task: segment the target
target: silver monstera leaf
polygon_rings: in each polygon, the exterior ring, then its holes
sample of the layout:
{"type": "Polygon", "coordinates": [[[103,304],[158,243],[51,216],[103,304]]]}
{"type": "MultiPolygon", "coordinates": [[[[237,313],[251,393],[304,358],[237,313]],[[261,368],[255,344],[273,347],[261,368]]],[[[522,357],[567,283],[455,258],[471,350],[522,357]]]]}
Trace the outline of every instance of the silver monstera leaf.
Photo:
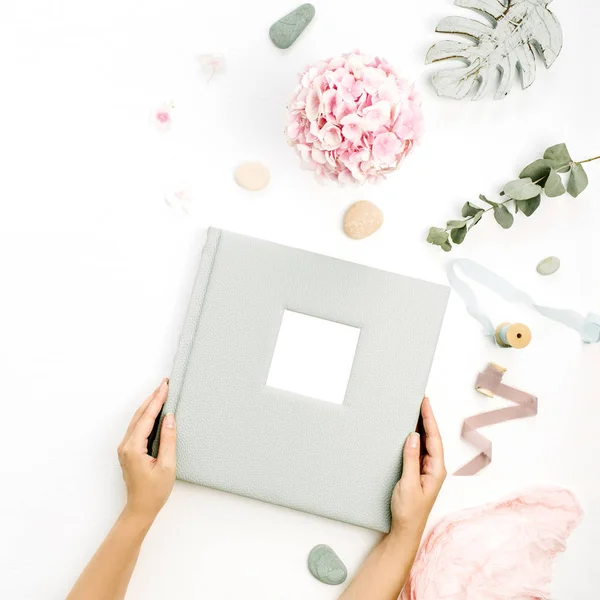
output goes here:
{"type": "Polygon", "coordinates": [[[487,17],[487,22],[463,17],[449,17],[442,19],[436,28],[437,32],[463,35],[469,37],[470,41],[448,40],[436,43],[429,50],[426,57],[426,64],[452,59],[464,61],[466,66],[441,70],[433,74],[432,81],[438,95],[458,99],[470,97],[474,100],[480,99],[494,82],[499,82],[494,99],[501,99],[509,93],[515,72],[519,70],[524,90],[535,81],[536,65],[534,49],[538,51],[546,67],[550,67],[556,59],[562,47],[562,29],[557,19],[547,6],[551,0],[455,0],[454,4],[460,7],[471,9],[487,17]]]}

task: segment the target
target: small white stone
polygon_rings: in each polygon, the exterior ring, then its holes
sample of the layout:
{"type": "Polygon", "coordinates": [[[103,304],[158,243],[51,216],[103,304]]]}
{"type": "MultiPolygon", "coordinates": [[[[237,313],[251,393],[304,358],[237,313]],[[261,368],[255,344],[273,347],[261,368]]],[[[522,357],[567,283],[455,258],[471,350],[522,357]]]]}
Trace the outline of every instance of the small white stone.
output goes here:
{"type": "Polygon", "coordinates": [[[362,200],[357,202],[350,206],[345,214],[343,228],[346,235],[353,239],[363,239],[373,234],[380,228],[383,223],[383,213],[378,207],[369,201],[362,200]]]}
{"type": "Polygon", "coordinates": [[[556,272],[560,267],[560,258],[553,256],[551,256],[546,258],[539,262],[536,268],[537,272],[541,275],[547,276],[552,274],[556,272]]]}
{"type": "Polygon", "coordinates": [[[268,168],[259,162],[253,161],[248,161],[239,165],[235,171],[234,178],[237,184],[243,188],[252,191],[257,191],[266,187],[270,180],[270,174],[268,168]]]}

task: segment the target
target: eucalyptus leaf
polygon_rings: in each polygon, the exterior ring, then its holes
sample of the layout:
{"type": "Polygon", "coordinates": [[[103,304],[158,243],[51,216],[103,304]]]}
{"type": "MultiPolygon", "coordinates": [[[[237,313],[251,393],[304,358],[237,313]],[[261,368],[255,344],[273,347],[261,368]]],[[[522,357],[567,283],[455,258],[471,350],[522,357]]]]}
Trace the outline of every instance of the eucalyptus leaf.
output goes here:
{"type": "Polygon", "coordinates": [[[513,180],[505,185],[503,191],[509,197],[516,200],[524,200],[532,198],[540,194],[542,189],[540,186],[532,182],[531,178],[527,177],[528,178],[513,180]]]}
{"type": "Polygon", "coordinates": [[[449,60],[467,63],[456,67],[450,67],[436,72],[431,79],[439,96],[463,99],[472,95],[473,100],[481,99],[490,86],[499,83],[494,98],[501,99],[509,93],[514,75],[520,74],[523,90],[535,81],[536,63],[534,48],[538,50],[546,69],[554,63],[562,48],[562,32],[560,24],[555,15],[546,6],[551,0],[454,0],[457,6],[467,8],[485,15],[485,21],[470,19],[461,16],[443,18],[436,27],[437,32],[464,35],[469,40],[444,40],[433,45],[426,54],[426,64],[449,60]]]}
{"type": "Polygon", "coordinates": [[[537,209],[540,205],[541,201],[541,195],[539,195],[534,198],[523,200],[515,201],[520,211],[527,217],[531,216],[537,209]]]}
{"type": "Polygon", "coordinates": [[[488,204],[495,207],[499,205],[495,202],[489,200],[485,195],[481,194],[479,195],[479,199],[488,204]]]}
{"type": "Polygon", "coordinates": [[[451,237],[452,241],[456,244],[461,244],[464,240],[467,234],[467,228],[465,227],[460,227],[462,228],[457,228],[452,230],[451,233],[451,237]]]}
{"type": "Polygon", "coordinates": [[[568,165],[573,161],[568,150],[565,143],[561,143],[550,147],[544,152],[543,158],[550,162],[550,165],[555,169],[559,169],[568,165]]]}
{"type": "Polygon", "coordinates": [[[452,250],[452,246],[447,240],[445,243],[441,244],[441,247],[444,252],[449,252],[452,250]]]}
{"type": "Polygon", "coordinates": [[[468,230],[472,229],[481,219],[485,211],[481,210],[480,210],[474,217],[471,222],[469,228],[468,226],[468,230]]]}
{"type": "Polygon", "coordinates": [[[467,202],[463,205],[461,213],[463,217],[474,217],[481,209],[477,206],[469,202],[467,202]]]}
{"type": "Polygon", "coordinates": [[[586,173],[581,164],[575,163],[572,168],[567,185],[567,192],[573,197],[577,197],[580,193],[584,191],[588,184],[588,178],[586,173]]]}
{"type": "Polygon", "coordinates": [[[447,229],[452,230],[459,228],[464,228],[466,225],[466,220],[449,220],[451,221],[447,221],[447,229]]]}
{"type": "Polygon", "coordinates": [[[427,242],[436,245],[442,246],[443,244],[448,242],[449,235],[448,232],[443,229],[435,227],[431,227],[428,234],[427,238],[427,242]]]}
{"type": "Polygon", "coordinates": [[[494,207],[494,216],[496,221],[502,228],[507,229],[512,226],[514,221],[514,217],[504,205],[494,207]]]}
{"type": "Polygon", "coordinates": [[[561,178],[554,169],[551,169],[545,185],[544,190],[545,194],[549,197],[556,197],[561,195],[565,193],[565,188],[562,182],[561,178]]]}
{"type": "Polygon", "coordinates": [[[545,185],[552,166],[549,160],[543,159],[538,159],[527,166],[520,172],[519,178],[529,178],[533,181],[545,185]]]}

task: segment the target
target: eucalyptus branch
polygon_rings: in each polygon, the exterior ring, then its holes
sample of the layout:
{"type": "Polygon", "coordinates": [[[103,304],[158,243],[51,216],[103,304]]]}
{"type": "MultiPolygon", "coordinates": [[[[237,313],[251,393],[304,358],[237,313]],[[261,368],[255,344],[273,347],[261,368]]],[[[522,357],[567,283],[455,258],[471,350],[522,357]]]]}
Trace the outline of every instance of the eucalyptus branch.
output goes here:
{"type": "Polygon", "coordinates": [[[588,186],[588,177],[581,164],[599,160],[600,155],[580,161],[574,161],[569,154],[566,145],[562,143],[548,148],[544,153],[543,157],[526,166],[521,172],[518,179],[508,182],[500,193],[505,199],[496,203],[480,193],[479,199],[490,206],[487,209],[467,201],[463,206],[461,213],[462,219],[447,221],[445,228],[431,227],[427,237],[429,243],[439,246],[448,253],[452,248],[452,243],[461,244],[470,230],[477,224],[486,213],[493,211],[495,221],[506,230],[514,224],[514,218],[507,205],[513,201],[515,214],[521,212],[528,218],[539,208],[543,193],[548,197],[557,197],[567,192],[575,198],[588,186]],[[566,188],[560,175],[569,172],[566,188]]]}
{"type": "Polygon", "coordinates": [[[577,164],[581,164],[594,161],[600,159],[600,156],[595,156],[597,157],[590,158],[582,161],[578,161],[577,164]]]}

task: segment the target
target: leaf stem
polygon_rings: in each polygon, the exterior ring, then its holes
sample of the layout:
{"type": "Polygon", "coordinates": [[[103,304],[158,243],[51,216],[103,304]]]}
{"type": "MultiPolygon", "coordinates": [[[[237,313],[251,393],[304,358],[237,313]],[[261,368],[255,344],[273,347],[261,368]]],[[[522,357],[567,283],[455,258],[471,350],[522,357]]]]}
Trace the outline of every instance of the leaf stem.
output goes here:
{"type": "Polygon", "coordinates": [[[575,161],[575,164],[581,164],[594,161],[600,159],[600,155],[598,156],[581,161],[575,161]]]}

